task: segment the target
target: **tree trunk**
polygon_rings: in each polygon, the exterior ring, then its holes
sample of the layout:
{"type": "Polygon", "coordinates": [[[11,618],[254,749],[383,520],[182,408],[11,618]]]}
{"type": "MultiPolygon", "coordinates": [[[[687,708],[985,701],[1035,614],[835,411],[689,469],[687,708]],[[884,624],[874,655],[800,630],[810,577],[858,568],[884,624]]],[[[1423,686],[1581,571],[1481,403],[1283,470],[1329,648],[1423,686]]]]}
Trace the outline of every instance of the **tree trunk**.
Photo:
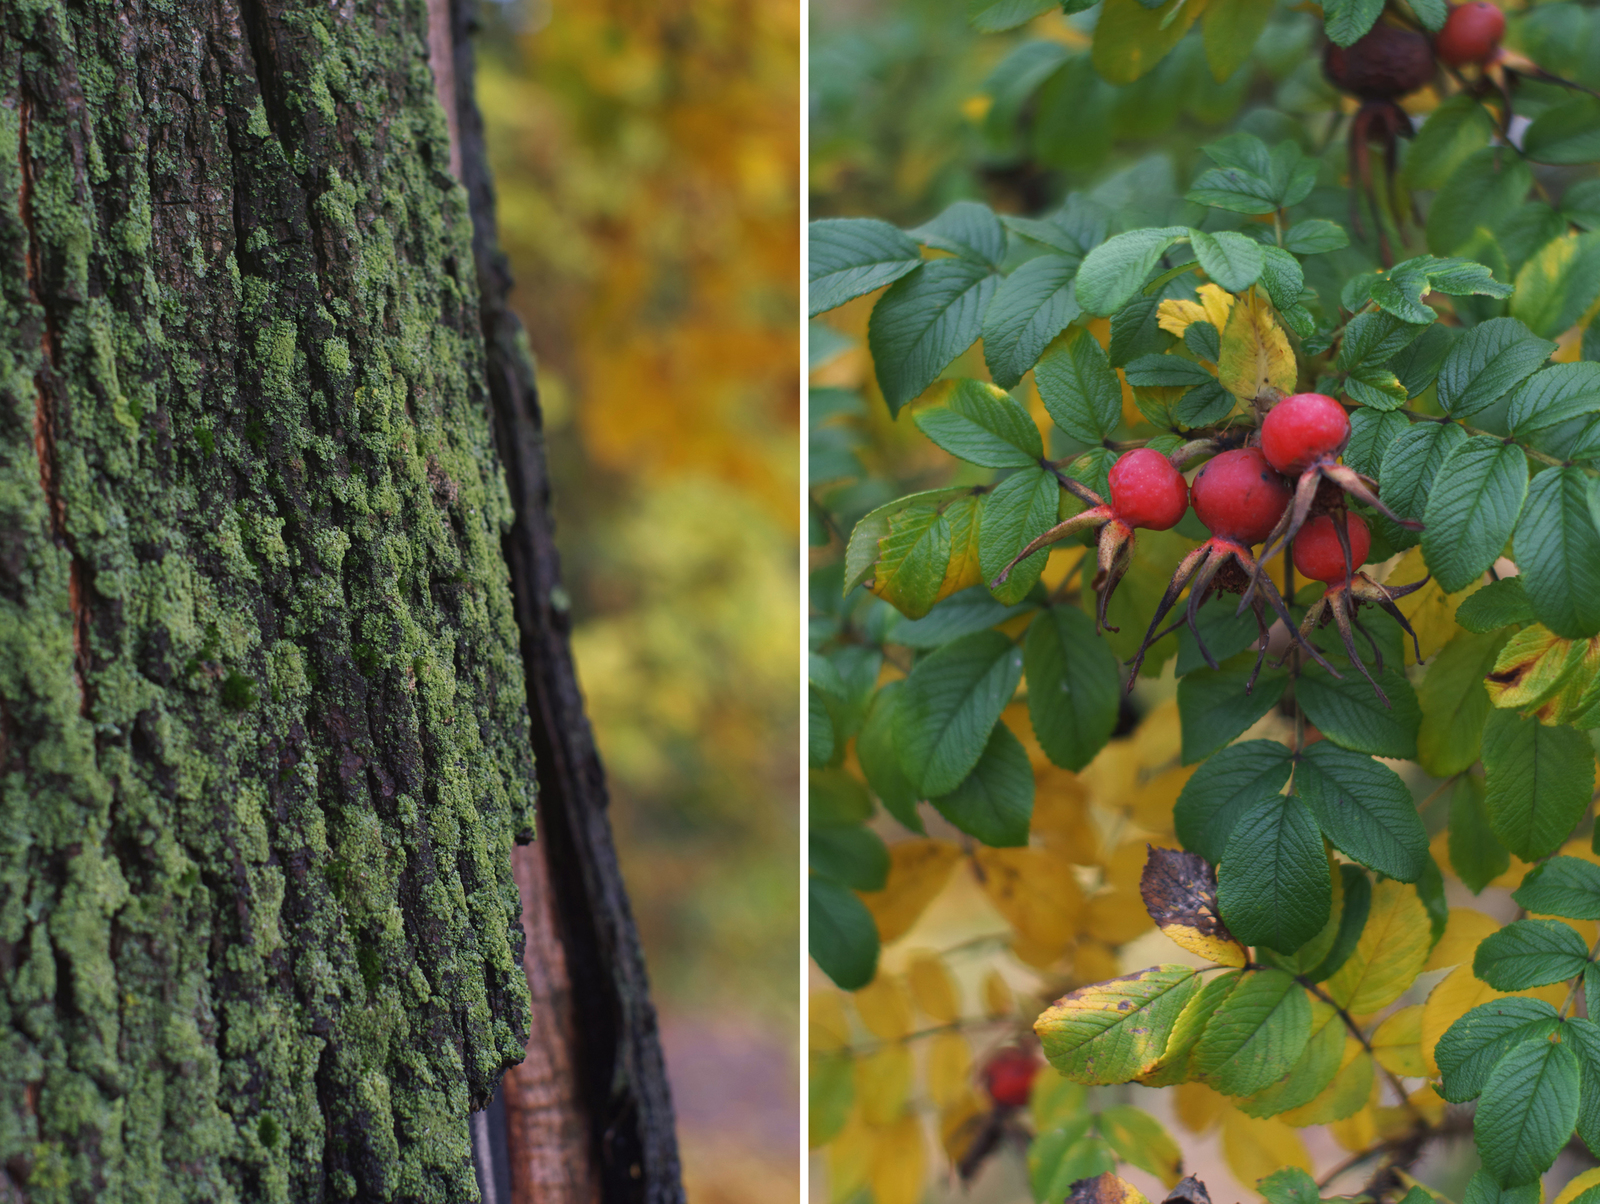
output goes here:
{"type": "MultiPolygon", "coordinates": [[[[501,546],[516,552],[519,519],[495,448],[519,446],[500,403],[506,351],[485,349],[499,299],[480,298],[470,200],[452,171],[452,137],[428,51],[444,77],[450,33],[421,0],[10,0],[0,8],[0,1200],[463,1201],[477,1199],[467,1115],[522,1055],[530,1023],[512,843],[532,837],[533,752],[587,740],[580,711],[540,717],[530,744],[528,703],[570,663],[543,664],[501,546]]],[[[573,1050],[582,1103],[600,1127],[587,1151],[606,1198],[667,1200],[638,1185],[676,1180],[669,1121],[663,1140],[646,1123],[665,1089],[602,811],[573,811],[546,911],[562,925],[575,1016],[601,1001],[573,1050]],[[600,1070],[623,1087],[594,1091],[600,1070]],[[610,1194],[619,1173],[637,1195],[610,1194]]]]}

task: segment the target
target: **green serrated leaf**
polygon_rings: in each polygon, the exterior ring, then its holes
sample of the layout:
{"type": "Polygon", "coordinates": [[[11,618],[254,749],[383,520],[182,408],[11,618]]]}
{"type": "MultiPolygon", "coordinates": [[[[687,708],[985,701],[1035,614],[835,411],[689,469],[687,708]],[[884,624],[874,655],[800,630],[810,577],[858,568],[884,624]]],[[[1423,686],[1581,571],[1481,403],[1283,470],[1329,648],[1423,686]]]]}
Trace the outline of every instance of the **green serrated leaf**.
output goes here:
{"type": "MultiPolygon", "coordinates": [[[[979,565],[985,581],[992,581],[1029,544],[1057,523],[1061,490],[1054,476],[1041,468],[1031,468],[1012,474],[984,498],[979,543],[979,565]]],[[[1048,562],[1049,548],[1038,551],[1015,566],[1005,582],[991,592],[996,601],[1007,605],[1018,603],[1033,589],[1048,562]]]]}
{"type": "Polygon", "coordinates": [[[1463,1103],[1475,1098],[1481,1093],[1493,1067],[1512,1047],[1528,1042],[1542,1042],[1561,1029],[1562,1025],[1554,1007],[1539,998],[1509,997],[1492,1000],[1473,1008],[1453,1022],[1440,1039],[1435,1050],[1435,1059],[1442,1076],[1441,1094],[1452,1103],[1463,1103]]]}
{"type": "Polygon", "coordinates": [[[1459,254],[1482,261],[1484,255],[1471,253],[1470,246],[1479,230],[1492,231],[1524,202],[1532,186],[1532,171],[1515,152],[1503,147],[1487,147],[1469,154],[1440,187],[1427,216],[1426,235],[1429,251],[1440,256],[1459,254]]]}
{"type": "Polygon", "coordinates": [[[1594,749],[1585,735],[1569,727],[1551,727],[1508,710],[1494,709],[1485,724],[1482,757],[1486,772],[1486,807],[1492,829],[1506,848],[1526,861],[1535,861],[1557,849],[1586,812],[1594,787],[1594,749]]]}
{"type": "Polygon", "coordinates": [[[1486,1171],[1504,1188],[1534,1182],[1549,1168],[1573,1132],[1579,1109],[1580,1069],[1576,1057],[1565,1045],[1536,1040],[1519,1045],[1507,1052],[1488,1075],[1474,1120],[1474,1137],[1486,1171]]]}
{"type": "Polygon", "coordinates": [[[1029,627],[1024,646],[1024,668],[1027,681],[1030,721],[1041,747],[1055,764],[1076,772],[1088,764],[1109,739],[1119,713],[1121,679],[1116,658],[1096,634],[1094,622],[1080,610],[1069,606],[1052,606],[1037,617],[1029,627]]]}
{"type": "Polygon", "coordinates": [[[1577,857],[1555,856],[1530,870],[1512,897],[1524,910],[1541,915],[1552,915],[1581,920],[1600,920],[1600,866],[1577,857]]]}
{"type": "Polygon", "coordinates": [[[876,971],[879,943],[875,922],[865,906],[849,889],[840,883],[813,875],[808,882],[809,947],[812,958],[836,985],[845,990],[858,990],[872,980],[876,971]]]}
{"type": "Polygon", "coordinates": [[[1253,804],[1234,824],[1218,872],[1218,899],[1224,919],[1233,934],[1246,945],[1264,945],[1288,955],[1315,936],[1329,920],[1332,897],[1329,869],[1316,819],[1296,795],[1275,795],[1253,804]]]}
{"type": "Polygon", "coordinates": [[[1371,879],[1357,866],[1345,864],[1339,866],[1342,883],[1342,907],[1339,928],[1330,949],[1322,960],[1304,976],[1309,982],[1318,983],[1326,981],[1339,971],[1355,951],[1371,910],[1372,891],[1371,879]]]}
{"type": "Polygon", "coordinates": [[[1453,637],[1428,664],[1427,671],[1416,693],[1422,717],[1417,733],[1417,759],[1430,775],[1443,778],[1465,771],[1478,759],[1483,727],[1491,708],[1489,697],[1483,683],[1507,637],[1504,633],[1474,634],[1466,631],[1453,637]]]}
{"type": "Polygon", "coordinates": [[[1483,105],[1470,92],[1462,92],[1443,101],[1426,117],[1407,152],[1404,173],[1411,187],[1421,189],[1437,189],[1444,185],[1454,171],[1475,152],[1487,147],[1496,132],[1493,119],[1483,105]]]}
{"type": "Polygon", "coordinates": [[[1523,150],[1528,157],[1536,162],[1561,165],[1587,164],[1600,160],[1600,100],[1592,96],[1580,95],[1554,105],[1542,111],[1527,128],[1523,136],[1523,150]]]}
{"type": "Polygon", "coordinates": [[[1446,411],[1458,419],[1469,417],[1489,407],[1540,368],[1555,349],[1555,343],[1534,337],[1524,324],[1513,318],[1495,318],[1475,326],[1458,340],[1445,358],[1438,377],[1439,403],[1446,411]]]}
{"type": "Polygon", "coordinates": [[[1163,254],[1176,242],[1189,236],[1189,231],[1183,227],[1172,226],[1140,229],[1117,235],[1090,252],[1078,271],[1076,287],[1077,300],[1085,312],[1109,317],[1137,294],[1163,254]]]}
{"type": "Polygon", "coordinates": [[[1406,883],[1420,879],[1427,856],[1427,835],[1408,789],[1394,771],[1369,757],[1323,742],[1306,748],[1295,771],[1295,790],[1310,806],[1326,836],[1335,847],[1362,864],[1406,883]]]}
{"type": "Polygon", "coordinates": [[[1351,435],[1343,455],[1344,462],[1358,472],[1374,477],[1378,477],[1383,456],[1387,450],[1411,425],[1405,415],[1362,407],[1350,415],[1351,435]]]}
{"type": "Polygon", "coordinates": [[[1558,635],[1570,639],[1584,639],[1600,633],[1600,535],[1589,512],[1587,477],[1578,468],[1552,468],[1537,474],[1529,488],[1527,501],[1516,529],[1514,551],[1529,605],[1536,619],[1558,635]]]}
{"type": "Polygon", "coordinates": [[[904,686],[903,680],[884,685],[874,697],[856,744],[856,755],[869,787],[890,814],[904,826],[919,835],[926,834],[923,822],[917,812],[919,793],[901,768],[894,744],[893,727],[898,698],[904,686]]]}
{"type": "Polygon", "coordinates": [[[1021,847],[1027,845],[1034,800],[1034,776],[1027,754],[1017,737],[1001,722],[993,727],[981,756],[967,777],[953,790],[929,801],[957,829],[990,847],[1021,847]]]}
{"type": "Polygon", "coordinates": [[[964,200],[952,203],[931,221],[908,232],[910,236],[930,247],[936,248],[996,269],[1005,256],[1006,244],[1005,230],[998,217],[988,206],[976,201],[964,200]]]}
{"type": "Polygon", "coordinates": [[[990,468],[1030,467],[1039,464],[1044,451],[1038,429],[1022,404],[996,386],[965,378],[959,380],[939,405],[923,407],[914,413],[914,422],[923,433],[946,452],[971,463],[990,468]]]}
{"type": "Polygon", "coordinates": [[[985,362],[996,384],[1005,389],[1013,389],[1049,345],[1080,313],[1075,291],[1076,262],[1054,255],[1042,255],[1028,261],[1001,282],[984,317],[982,329],[985,362]]]}
{"type": "Polygon", "coordinates": [[[814,220],[808,227],[809,269],[809,314],[813,317],[898,280],[923,264],[919,247],[909,236],[886,222],[864,218],[814,220]]]}
{"type": "Polygon", "coordinates": [[[1191,229],[1189,233],[1190,241],[1201,267],[1211,280],[1230,293],[1242,293],[1260,278],[1264,264],[1262,244],[1241,234],[1232,232],[1207,233],[1191,229]]]}
{"type": "Polygon", "coordinates": [[[1588,949],[1582,937],[1569,925],[1559,920],[1529,919],[1514,922],[1487,937],[1479,944],[1474,959],[1474,975],[1497,990],[1512,992],[1564,981],[1581,974],[1588,960],[1588,949]]]}
{"type": "Polygon", "coordinates": [[[1192,1054],[1192,1071],[1224,1094],[1241,1097],[1263,1089],[1289,1071],[1304,1051],[1310,1035],[1311,1011],[1308,995],[1290,974],[1274,969],[1249,972],[1212,1015],[1192,1054]]]}
{"type": "Polygon", "coordinates": [[[1416,757],[1418,729],[1421,719],[1417,698],[1408,680],[1389,667],[1376,675],[1387,700],[1387,706],[1367,680],[1355,673],[1348,673],[1341,679],[1335,679],[1319,669],[1307,669],[1298,681],[1296,697],[1309,719],[1327,738],[1344,748],[1386,757],[1409,759],[1416,757]]]}
{"type": "Polygon", "coordinates": [[[1450,594],[1473,584],[1500,556],[1521,512],[1528,488],[1528,459],[1521,448],[1488,436],[1473,436],[1459,444],[1442,464],[1424,512],[1423,555],[1439,586],[1450,594]]]}
{"type": "Polygon", "coordinates": [[[1035,380],[1046,409],[1057,426],[1082,443],[1097,444],[1109,436],[1122,421],[1122,398],[1121,385],[1098,342],[1084,329],[1075,326],[1065,337],[1054,342],[1035,367],[1035,380]]]}
{"type": "Polygon", "coordinates": [[[984,751],[995,723],[1017,688],[1022,672],[1022,652],[1006,636],[992,630],[965,636],[923,658],[912,669],[898,703],[894,726],[895,744],[903,772],[925,797],[949,793],[967,777],[984,751]]]}
{"type": "Polygon", "coordinates": [[[999,277],[984,265],[960,257],[925,262],[918,271],[894,283],[878,301],[869,320],[868,340],[881,390],[892,415],[923,392],[953,360],[974,343],[981,333],[982,319],[998,287],[999,277]]]}
{"type": "Polygon", "coordinates": [[[1372,27],[1383,7],[1382,0],[1328,0],[1323,13],[1326,32],[1329,40],[1342,47],[1349,47],[1367,33],[1372,27]]]}
{"type": "Polygon", "coordinates": [[[1236,665],[1230,662],[1218,670],[1197,670],[1185,676],[1178,685],[1178,704],[1182,727],[1182,762],[1192,764],[1210,755],[1239,736],[1276,705],[1288,681],[1283,674],[1264,669],[1251,692],[1246,694],[1245,688],[1253,670],[1252,664],[1236,665]]]}
{"type": "Polygon", "coordinates": [[[1488,818],[1483,779],[1466,773],[1455,783],[1450,798],[1448,849],[1451,866],[1466,887],[1476,895],[1510,866],[1510,854],[1495,835],[1488,818]]]}
{"type": "Polygon", "coordinates": [[[1330,220],[1314,218],[1295,223],[1285,234],[1285,249],[1296,254],[1305,255],[1324,253],[1339,250],[1349,245],[1348,235],[1342,227],[1330,220]]]}
{"type": "Polygon", "coordinates": [[[1457,609],[1457,622],[1468,631],[1481,634],[1495,632],[1507,626],[1532,622],[1535,617],[1520,576],[1490,582],[1481,589],[1468,596],[1457,609]]]}
{"type": "Polygon", "coordinates": [[[1257,804],[1279,795],[1289,776],[1292,761],[1288,748],[1276,741],[1252,740],[1223,750],[1203,761],[1183,788],[1174,807],[1174,829],[1185,848],[1199,853],[1214,864],[1220,862],[1238,819],[1257,804]]]}
{"type": "Polygon", "coordinates": [[[869,891],[881,890],[885,886],[889,868],[889,855],[882,839],[874,832],[862,826],[848,827],[829,826],[820,828],[812,827],[808,833],[808,865],[812,873],[840,882],[854,890],[869,891]]]}
{"type": "Polygon", "coordinates": [[[1000,32],[1017,27],[1038,16],[1058,7],[1060,0],[969,0],[967,7],[968,22],[978,31],[988,33],[1000,32]]]}

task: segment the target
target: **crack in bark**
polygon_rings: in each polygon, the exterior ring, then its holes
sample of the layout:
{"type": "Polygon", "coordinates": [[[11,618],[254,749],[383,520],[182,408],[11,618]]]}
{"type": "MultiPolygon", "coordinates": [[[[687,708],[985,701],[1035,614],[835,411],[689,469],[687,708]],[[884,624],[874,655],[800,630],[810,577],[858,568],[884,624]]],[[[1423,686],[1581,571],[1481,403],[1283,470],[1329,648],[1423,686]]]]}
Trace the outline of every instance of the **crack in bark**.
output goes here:
{"type": "Polygon", "coordinates": [[[74,676],[79,698],[79,714],[87,716],[90,708],[88,681],[88,609],[85,597],[84,566],[66,534],[65,507],[56,476],[55,415],[50,377],[59,359],[59,342],[55,320],[40,287],[40,253],[32,202],[34,183],[29,138],[33,102],[25,90],[19,94],[19,216],[27,236],[26,267],[28,293],[43,317],[40,343],[43,361],[34,377],[35,393],[32,436],[39,467],[39,478],[50,516],[52,535],[57,545],[67,549],[71,557],[68,587],[74,652],[74,676]]]}

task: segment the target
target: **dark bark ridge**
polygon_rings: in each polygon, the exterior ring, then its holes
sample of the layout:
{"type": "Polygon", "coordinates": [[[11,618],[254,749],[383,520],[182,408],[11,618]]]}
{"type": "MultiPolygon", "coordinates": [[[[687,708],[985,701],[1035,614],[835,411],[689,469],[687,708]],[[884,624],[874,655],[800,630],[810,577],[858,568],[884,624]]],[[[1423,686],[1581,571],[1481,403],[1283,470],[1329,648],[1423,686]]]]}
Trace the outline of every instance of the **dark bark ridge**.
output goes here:
{"type": "Polygon", "coordinates": [[[451,1201],[476,1199],[466,1121],[522,1052],[528,1016],[510,846],[532,835],[532,770],[520,639],[500,542],[514,517],[492,444],[468,195],[449,174],[448,135],[429,69],[423,0],[20,0],[0,6],[0,886],[0,1200],[451,1201]]]}
{"type": "Polygon", "coordinates": [[[545,848],[557,919],[576,1006],[578,1084],[590,1122],[602,1198],[609,1204],[680,1204],[684,1200],[672,1102],[640,941],[619,869],[607,814],[609,799],[604,774],[585,712],[570,649],[570,620],[550,516],[550,490],[534,366],[522,327],[508,300],[513,280],[498,242],[494,194],[474,88],[475,65],[472,41],[476,0],[452,0],[457,108],[463,177],[471,199],[494,435],[517,519],[504,537],[527,676],[528,699],[540,789],[540,842],[545,848]]]}

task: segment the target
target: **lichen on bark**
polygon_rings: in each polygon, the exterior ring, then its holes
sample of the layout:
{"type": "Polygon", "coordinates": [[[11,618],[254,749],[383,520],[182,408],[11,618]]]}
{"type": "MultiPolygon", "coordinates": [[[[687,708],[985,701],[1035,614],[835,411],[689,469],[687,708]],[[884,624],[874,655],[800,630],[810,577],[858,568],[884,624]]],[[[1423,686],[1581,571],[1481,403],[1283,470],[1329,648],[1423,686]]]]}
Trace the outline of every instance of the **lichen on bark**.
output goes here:
{"type": "Polygon", "coordinates": [[[425,0],[13,1],[0,9],[0,1194],[35,1201],[476,1200],[465,1117],[523,1052],[528,1020],[510,845],[532,835],[532,785],[523,670],[500,541],[513,517],[490,439],[467,197],[450,172],[448,135],[429,67],[425,0]]]}

